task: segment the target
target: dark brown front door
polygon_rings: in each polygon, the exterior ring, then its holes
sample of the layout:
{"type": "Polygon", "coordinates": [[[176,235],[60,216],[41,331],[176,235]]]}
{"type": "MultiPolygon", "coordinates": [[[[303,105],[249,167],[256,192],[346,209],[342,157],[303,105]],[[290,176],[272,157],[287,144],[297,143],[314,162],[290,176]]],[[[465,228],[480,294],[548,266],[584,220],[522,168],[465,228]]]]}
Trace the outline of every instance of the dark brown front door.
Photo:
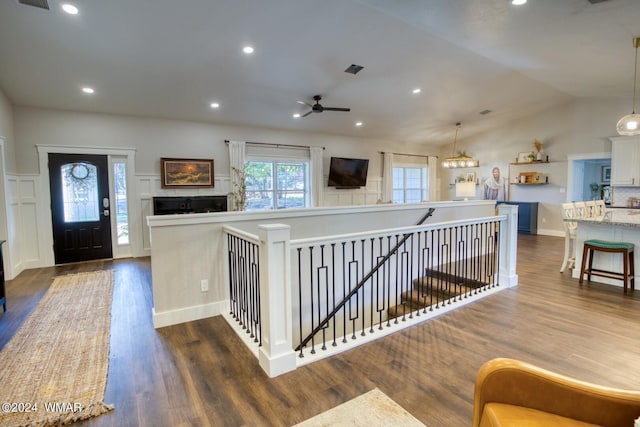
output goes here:
{"type": "Polygon", "coordinates": [[[97,259],[112,258],[108,169],[107,155],[59,154],[49,153],[49,171],[55,263],[59,264],[97,259]]]}

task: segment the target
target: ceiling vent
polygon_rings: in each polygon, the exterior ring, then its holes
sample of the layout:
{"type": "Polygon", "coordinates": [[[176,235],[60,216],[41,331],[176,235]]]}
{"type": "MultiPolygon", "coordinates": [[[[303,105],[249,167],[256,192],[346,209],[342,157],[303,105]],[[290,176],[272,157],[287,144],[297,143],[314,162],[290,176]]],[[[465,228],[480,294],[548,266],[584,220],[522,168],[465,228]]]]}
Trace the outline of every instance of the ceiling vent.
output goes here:
{"type": "Polygon", "coordinates": [[[18,0],[18,3],[43,9],[47,10],[51,9],[49,7],[48,0],[18,0]]]}
{"type": "Polygon", "coordinates": [[[591,4],[595,4],[605,2],[609,0],[588,0],[591,4]]]}
{"type": "Polygon", "coordinates": [[[344,71],[347,73],[356,74],[362,70],[365,67],[354,64],[352,64],[344,71]]]}

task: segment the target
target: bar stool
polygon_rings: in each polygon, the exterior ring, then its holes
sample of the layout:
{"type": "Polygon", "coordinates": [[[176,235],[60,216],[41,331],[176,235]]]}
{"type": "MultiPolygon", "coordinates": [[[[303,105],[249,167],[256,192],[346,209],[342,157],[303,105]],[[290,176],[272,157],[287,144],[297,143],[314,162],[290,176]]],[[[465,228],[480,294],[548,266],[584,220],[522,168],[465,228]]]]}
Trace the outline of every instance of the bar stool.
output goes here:
{"type": "Polygon", "coordinates": [[[628,288],[629,283],[631,290],[634,290],[634,244],[625,242],[612,242],[594,239],[584,241],[579,283],[583,284],[583,277],[586,272],[587,280],[590,281],[592,275],[611,278],[624,281],[624,293],[626,293],[628,288]],[[612,253],[623,253],[623,273],[614,272],[600,269],[594,269],[592,266],[593,260],[593,256],[596,251],[612,253]],[[588,267],[585,269],[587,258],[589,258],[588,267]]]}
{"type": "Polygon", "coordinates": [[[565,243],[564,258],[560,270],[562,274],[566,268],[575,268],[576,242],[576,236],[578,223],[570,220],[575,219],[577,215],[574,204],[570,202],[561,204],[561,209],[565,234],[565,243]]]}

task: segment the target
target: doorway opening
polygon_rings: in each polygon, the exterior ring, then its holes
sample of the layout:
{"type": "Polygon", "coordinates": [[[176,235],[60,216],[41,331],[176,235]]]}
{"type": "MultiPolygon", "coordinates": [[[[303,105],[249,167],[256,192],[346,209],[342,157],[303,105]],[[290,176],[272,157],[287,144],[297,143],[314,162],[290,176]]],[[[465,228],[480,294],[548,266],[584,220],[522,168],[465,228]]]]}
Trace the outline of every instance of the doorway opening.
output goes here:
{"type": "Polygon", "coordinates": [[[611,153],[593,153],[589,154],[569,157],[568,173],[567,202],[603,199],[608,206],[611,202],[610,172],[611,164],[611,153]]]}

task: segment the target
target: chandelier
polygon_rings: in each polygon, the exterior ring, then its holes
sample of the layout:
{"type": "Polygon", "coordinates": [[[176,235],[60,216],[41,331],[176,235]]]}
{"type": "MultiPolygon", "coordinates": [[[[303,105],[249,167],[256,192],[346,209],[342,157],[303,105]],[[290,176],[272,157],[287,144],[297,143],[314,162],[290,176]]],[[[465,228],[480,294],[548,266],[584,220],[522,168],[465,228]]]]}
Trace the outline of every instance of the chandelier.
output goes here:
{"type": "Polygon", "coordinates": [[[635,50],[634,82],[633,89],[633,96],[632,113],[624,116],[618,122],[616,127],[618,134],[629,136],[640,135],[640,114],[635,114],[636,87],[638,55],[638,48],[640,45],[640,37],[633,38],[633,43],[635,50]]]}
{"type": "Polygon", "coordinates": [[[461,123],[457,122],[453,145],[452,156],[444,159],[441,165],[445,168],[462,168],[479,167],[479,161],[474,159],[466,154],[464,151],[458,151],[456,156],[456,146],[458,133],[460,129],[461,123]]]}

